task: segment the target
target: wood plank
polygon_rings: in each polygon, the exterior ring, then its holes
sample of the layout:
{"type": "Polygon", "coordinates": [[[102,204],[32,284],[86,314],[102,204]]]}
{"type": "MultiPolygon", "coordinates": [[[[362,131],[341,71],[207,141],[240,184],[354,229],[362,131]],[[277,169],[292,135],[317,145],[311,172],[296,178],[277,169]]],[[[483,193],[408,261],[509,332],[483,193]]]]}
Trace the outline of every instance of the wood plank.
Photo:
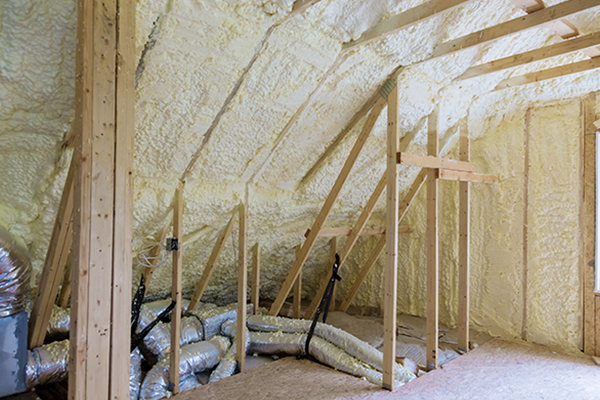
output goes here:
{"type": "Polygon", "coordinates": [[[596,134],[597,130],[594,124],[596,117],[596,94],[590,94],[585,96],[582,102],[584,161],[584,193],[582,210],[584,226],[583,262],[584,294],[584,329],[583,341],[585,354],[594,355],[595,353],[597,339],[595,335],[596,326],[595,293],[595,280],[596,256],[595,252],[596,234],[596,216],[595,212],[596,196],[596,134]]]}
{"type": "Polygon", "coordinates": [[[591,59],[547,69],[505,79],[498,84],[494,90],[499,90],[533,83],[570,75],[572,74],[589,71],[600,68],[600,57],[596,57],[591,59]]]}
{"type": "Polygon", "coordinates": [[[253,310],[255,315],[258,315],[258,312],[260,300],[260,247],[258,242],[254,246],[252,251],[253,255],[252,283],[251,284],[251,302],[253,305],[253,310]]]}
{"type": "Polygon", "coordinates": [[[172,277],[171,300],[177,302],[171,313],[171,333],[170,358],[169,379],[173,386],[173,395],[179,393],[179,375],[180,353],[181,321],[181,317],[182,309],[181,305],[182,297],[182,255],[181,242],[183,238],[183,182],[180,182],[177,187],[175,195],[173,214],[173,238],[178,239],[180,248],[172,253],[172,277]]]}
{"type": "Polygon", "coordinates": [[[381,112],[387,103],[386,99],[381,98],[376,103],[347,159],[312,228],[309,236],[304,243],[299,256],[296,260],[284,282],[269,312],[269,315],[277,315],[281,308],[291,289],[317,238],[318,233],[324,225],[342,189],[348,178],[352,168],[356,162],[365,144],[367,139],[370,135],[381,112]]]}
{"type": "Polygon", "coordinates": [[[473,172],[474,168],[473,164],[469,162],[459,161],[448,159],[444,159],[431,156],[425,156],[408,153],[399,152],[397,155],[397,161],[399,165],[404,165],[417,166],[425,168],[437,168],[469,172],[473,172]]]}
{"type": "MultiPolygon", "coordinates": [[[[469,339],[470,307],[470,182],[459,182],[459,272],[458,295],[459,299],[458,310],[458,345],[461,350],[465,352],[469,351],[470,347],[469,339]]],[[[470,140],[468,132],[467,121],[462,121],[460,133],[460,161],[470,161],[470,140]]]]}
{"type": "MultiPolygon", "coordinates": [[[[302,295],[302,268],[294,284],[293,297],[293,318],[298,319],[302,317],[301,303],[302,295]]],[[[301,247],[300,245],[295,248],[296,256],[297,260],[300,255],[301,247]]]]}
{"type": "Polygon", "coordinates": [[[386,261],[384,273],[384,331],[383,354],[383,388],[392,391],[395,387],[395,373],[396,363],[395,359],[396,347],[396,313],[397,299],[398,235],[396,229],[398,218],[398,188],[397,155],[399,144],[398,86],[395,86],[388,98],[387,161],[387,171],[386,175],[387,185],[386,220],[386,261]]]}
{"type": "Polygon", "coordinates": [[[595,346],[595,356],[600,356],[600,295],[596,292],[595,299],[595,341],[596,345],[595,346]]]}
{"type": "Polygon", "coordinates": [[[238,208],[239,212],[239,238],[238,243],[239,247],[238,252],[238,299],[237,322],[236,353],[236,357],[241,374],[245,372],[246,344],[246,331],[247,309],[247,234],[248,224],[246,206],[241,202],[238,208]]]}
{"type": "MultiPolygon", "coordinates": [[[[357,242],[359,235],[365,227],[386,186],[387,179],[385,170],[375,189],[364,208],[345,242],[340,254],[340,269],[342,268],[346,259],[357,242]]],[[[305,313],[306,318],[312,318],[325,291],[331,275],[331,270],[324,278],[309,307],[305,313]]],[[[399,149],[401,151],[405,151],[418,133],[418,129],[414,129],[405,135],[402,140],[399,149]]],[[[412,232],[412,228],[399,226],[398,233],[408,233],[412,232]]],[[[400,211],[401,215],[404,212],[400,211]]]]}
{"type": "Polygon", "coordinates": [[[186,316],[189,311],[195,310],[199,303],[208,285],[211,276],[214,271],[227,239],[231,232],[235,218],[239,212],[236,207],[232,216],[220,234],[216,241],[211,254],[200,279],[197,285],[187,310],[186,311],[186,316]]]}
{"type": "MultiPolygon", "coordinates": [[[[438,368],[439,302],[439,260],[438,237],[438,214],[439,210],[438,201],[438,183],[436,171],[440,170],[429,169],[427,173],[427,297],[426,348],[427,372],[438,368]]],[[[438,120],[438,112],[437,109],[432,114],[428,122],[428,154],[432,156],[437,156],[439,149],[438,120]]]]}
{"type": "Polygon", "coordinates": [[[130,359],[127,355],[130,351],[130,340],[122,340],[131,336],[132,270],[133,213],[133,172],[135,125],[135,73],[137,61],[135,54],[135,39],[136,3],[129,1],[118,0],[117,5],[117,43],[116,100],[115,178],[113,242],[112,311],[110,358],[112,362],[109,393],[109,399],[129,399],[129,385],[130,359]]]}
{"type": "Polygon", "coordinates": [[[499,183],[498,177],[493,175],[474,173],[459,171],[440,169],[435,169],[434,172],[438,179],[445,180],[449,180],[466,182],[489,183],[499,183]]]}
{"type": "Polygon", "coordinates": [[[462,80],[508,69],[557,56],[571,53],[576,51],[588,49],[595,46],[600,45],[600,31],[592,34],[583,36],[567,41],[560,42],[552,45],[492,61],[487,63],[472,67],[466,70],[457,80],[462,80]]]}
{"type": "MultiPolygon", "coordinates": [[[[338,252],[338,237],[332,237],[330,244],[330,252],[329,263],[332,268],[336,260],[336,255],[338,252]]],[[[336,307],[337,289],[339,285],[339,281],[335,283],[329,310],[331,311],[335,311],[336,307]]]]}
{"type": "Polygon", "coordinates": [[[431,0],[427,2],[396,15],[383,20],[363,34],[360,38],[354,41],[344,44],[343,48],[347,49],[366,44],[379,40],[396,33],[403,29],[407,29],[417,24],[441,13],[446,12],[463,5],[471,0],[431,0]]]}
{"type": "Polygon", "coordinates": [[[71,163],[61,198],[54,226],[39,283],[38,291],[32,307],[31,315],[29,320],[28,339],[28,348],[41,346],[44,342],[51,313],[58,291],[73,238],[72,229],[73,201],[74,201],[73,182],[76,167],[74,158],[71,163]]]}
{"type": "Polygon", "coordinates": [[[67,263],[64,274],[60,292],[58,299],[56,304],[62,308],[67,308],[69,302],[71,291],[71,279],[70,281],[71,273],[71,265],[69,261],[67,263]]]}
{"type": "Polygon", "coordinates": [[[525,115],[524,146],[523,203],[523,239],[522,284],[522,307],[521,340],[527,340],[528,293],[528,231],[529,221],[528,217],[529,209],[529,177],[530,137],[531,115],[531,108],[528,108],[525,115]]]}
{"type": "MultiPolygon", "coordinates": [[[[337,228],[322,228],[319,233],[318,237],[347,237],[351,235],[353,231],[353,228],[347,227],[339,227],[337,228]]],[[[372,228],[363,228],[357,236],[370,236],[381,235],[385,234],[385,227],[374,227],[372,228]]],[[[407,226],[398,226],[397,232],[401,234],[406,233],[412,233],[412,228],[407,226]]],[[[311,233],[309,228],[305,233],[305,238],[311,233]]]]}
{"type": "MultiPolygon", "coordinates": [[[[386,238],[384,234],[381,238],[367,261],[361,269],[355,281],[338,310],[344,312],[346,312],[368,274],[382,253],[385,248],[386,238]]],[[[400,222],[412,203],[426,179],[427,173],[427,169],[422,169],[411,186],[408,192],[400,203],[399,208],[399,215],[398,222],[400,222]]]]}
{"type": "Polygon", "coordinates": [[[567,0],[551,7],[545,8],[530,14],[466,35],[462,37],[439,44],[433,52],[431,57],[420,62],[426,61],[471,47],[479,45],[539,26],[561,19],[600,5],[600,0],[567,0]]]}
{"type": "Polygon", "coordinates": [[[525,11],[525,12],[530,13],[541,10],[541,9],[545,8],[545,4],[540,0],[509,0],[518,7],[525,11]]]}
{"type": "Polygon", "coordinates": [[[92,30],[85,28],[93,26],[94,12],[94,4],[84,0],[78,0],[77,13],[77,26],[75,98],[74,145],[73,162],[75,166],[73,208],[73,230],[72,271],[71,282],[73,286],[70,319],[70,345],[68,375],[68,400],[86,400],[86,381],[88,356],[87,351],[87,332],[88,328],[89,282],[90,222],[91,207],[90,194],[92,151],[92,123],[94,51],[94,35],[92,30]]]}

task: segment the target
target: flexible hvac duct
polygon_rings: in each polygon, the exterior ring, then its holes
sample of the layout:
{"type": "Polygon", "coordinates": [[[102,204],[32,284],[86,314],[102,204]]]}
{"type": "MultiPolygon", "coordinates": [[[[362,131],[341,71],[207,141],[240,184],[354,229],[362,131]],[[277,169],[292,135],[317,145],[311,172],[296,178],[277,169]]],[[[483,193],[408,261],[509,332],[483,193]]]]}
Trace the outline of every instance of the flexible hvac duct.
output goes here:
{"type": "MultiPolygon", "coordinates": [[[[208,341],[204,341],[188,344],[181,347],[179,370],[180,379],[191,375],[195,373],[210,369],[217,365],[224,356],[230,345],[229,339],[223,336],[216,336],[208,341]]],[[[169,368],[170,358],[168,354],[156,364],[147,375],[141,386],[140,399],[143,400],[160,399],[168,395],[169,368]]]]}
{"type": "Polygon", "coordinates": [[[53,382],[58,382],[66,379],[68,374],[69,344],[69,339],[52,343],[32,349],[28,355],[28,360],[26,369],[27,385],[31,388],[39,384],[45,384],[53,382]]]}
{"type": "Polygon", "coordinates": [[[142,361],[142,357],[139,349],[135,349],[130,355],[130,375],[129,384],[130,400],[138,400],[139,396],[140,389],[142,377],[142,369],[141,365],[142,361]]]}
{"type": "Polygon", "coordinates": [[[70,309],[61,307],[55,304],[54,303],[48,326],[47,333],[47,339],[51,341],[63,340],[69,337],[70,321],[70,309]]]}
{"type": "Polygon", "coordinates": [[[14,237],[3,227],[0,226],[0,317],[6,317],[20,312],[25,310],[26,298],[29,292],[29,288],[31,272],[31,265],[29,253],[25,247],[18,244],[14,237]]]}
{"type": "MultiPolygon", "coordinates": [[[[217,367],[211,374],[209,378],[209,382],[217,381],[233,375],[236,371],[237,365],[236,354],[237,356],[237,322],[233,320],[224,322],[221,328],[221,333],[226,336],[232,339],[232,343],[225,355],[217,367]]],[[[247,353],[250,343],[250,332],[246,327],[246,340],[245,353],[247,353]]]]}
{"type": "MultiPolygon", "coordinates": [[[[310,354],[320,362],[330,366],[335,369],[355,376],[364,378],[370,382],[380,386],[382,385],[382,373],[367,366],[335,345],[324,340],[318,337],[313,337],[309,348],[310,354]]],[[[279,354],[300,355],[304,354],[304,346],[307,336],[306,334],[294,333],[270,332],[250,332],[251,342],[248,351],[252,353],[275,354],[279,354]]],[[[396,380],[396,386],[402,386],[405,382],[396,380]]]]}
{"type": "MultiPolygon", "coordinates": [[[[318,323],[315,329],[315,336],[323,339],[335,345],[344,351],[361,361],[369,365],[378,371],[383,372],[383,354],[378,350],[367,343],[342,330],[326,324],[318,323]]],[[[311,320],[302,320],[285,318],[270,316],[263,316],[253,315],[248,318],[248,327],[252,330],[257,331],[270,332],[279,331],[287,333],[308,333],[311,324],[311,320]]],[[[415,378],[414,374],[407,370],[401,366],[396,364],[395,373],[396,379],[404,383],[408,382],[415,378]]]]}

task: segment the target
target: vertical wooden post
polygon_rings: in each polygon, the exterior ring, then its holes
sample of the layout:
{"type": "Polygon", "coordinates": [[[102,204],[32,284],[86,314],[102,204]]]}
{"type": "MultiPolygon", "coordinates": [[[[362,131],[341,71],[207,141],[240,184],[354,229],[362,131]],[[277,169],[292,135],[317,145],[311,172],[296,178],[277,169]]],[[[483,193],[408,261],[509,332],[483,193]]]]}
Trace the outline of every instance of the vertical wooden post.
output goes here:
{"type": "Polygon", "coordinates": [[[584,303],[583,334],[583,344],[585,354],[592,355],[600,355],[596,352],[600,338],[596,336],[596,330],[600,325],[600,321],[596,320],[595,278],[596,256],[596,176],[597,128],[593,125],[596,118],[595,106],[596,102],[596,94],[590,94],[583,98],[582,109],[583,119],[584,185],[583,202],[582,206],[584,235],[583,252],[583,299],[584,303]]]}
{"type": "Polygon", "coordinates": [[[399,136],[398,113],[398,89],[396,85],[388,97],[387,157],[387,195],[386,218],[386,259],[384,281],[384,333],[383,366],[383,389],[394,390],[395,376],[396,330],[397,275],[397,259],[398,237],[397,229],[398,217],[398,189],[397,156],[399,136]]]}
{"type": "Polygon", "coordinates": [[[129,342],[123,339],[130,336],[132,204],[132,180],[134,109],[134,60],[135,4],[124,0],[107,0],[100,3],[80,0],[78,4],[78,37],[76,61],[76,110],[75,130],[77,134],[74,155],[74,188],[73,247],[69,376],[69,400],[97,399],[102,400],[127,399],[129,395],[129,342]]]}
{"type": "MultiPolygon", "coordinates": [[[[466,352],[470,349],[469,342],[470,280],[470,182],[461,182],[459,184],[459,278],[458,291],[459,297],[458,320],[458,343],[459,349],[466,352]]],[[[460,124],[460,161],[470,161],[470,140],[468,131],[467,120],[460,124]]]]}
{"type": "MultiPolygon", "coordinates": [[[[430,371],[438,367],[438,277],[439,270],[438,247],[438,185],[435,169],[429,169],[427,173],[427,324],[427,337],[426,350],[427,370],[430,371]]],[[[437,129],[438,111],[437,109],[429,116],[428,127],[428,155],[438,157],[439,138],[437,129]]]]}
{"type": "MultiPolygon", "coordinates": [[[[338,251],[338,239],[337,237],[333,237],[330,242],[330,264],[332,267],[335,261],[335,256],[338,251]]],[[[333,293],[329,310],[331,311],[335,311],[335,307],[337,290],[338,284],[334,285],[334,289],[333,293]]]]}
{"type": "Polygon", "coordinates": [[[237,319],[236,356],[241,374],[245,372],[245,364],[246,350],[245,346],[246,340],[247,299],[247,212],[244,204],[242,202],[239,207],[239,235],[238,286],[238,302],[237,319]]]}
{"type": "Polygon", "coordinates": [[[259,306],[260,296],[260,248],[259,243],[256,243],[253,248],[253,267],[252,272],[251,295],[251,302],[253,305],[253,310],[255,315],[257,315],[259,306]]]}
{"type": "Polygon", "coordinates": [[[525,116],[524,143],[524,169],[523,192],[523,221],[522,238],[523,242],[522,263],[522,300],[523,308],[522,313],[521,336],[521,340],[527,340],[528,289],[528,222],[529,200],[529,172],[530,164],[529,160],[531,113],[531,108],[528,108],[525,116]]]}
{"type": "Polygon", "coordinates": [[[173,394],[179,393],[179,376],[181,324],[181,314],[182,310],[181,303],[182,298],[181,294],[182,290],[182,255],[183,221],[183,182],[180,182],[176,190],[175,196],[173,216],[173,237],[177,239],[179,244],[179,249],[173,252],[172,273],[172,284],[171,299],[177,303],[171,313],[171,337],[169,378],[173,386],[173,394]]]}
{"type": "Polygon", "coordinates": [[[60,292],[57,302],[57,305],[63,308],[67,308],[71,292],[71,279],[70,281],[71,273],[71,264],[67,259],[67,264],[65,270],[60,292]]]}
{"type": "MultiPolygon", "coordinates": [[[[300,319],[302,316],[301,304],[302,296],[302,267],[298,276],[294,284],[293,308],[293,318],[300,319]]],[[[300,252],[302,247],[300,245],[296,247],[296,260],[300,256],[300,252]]]]}

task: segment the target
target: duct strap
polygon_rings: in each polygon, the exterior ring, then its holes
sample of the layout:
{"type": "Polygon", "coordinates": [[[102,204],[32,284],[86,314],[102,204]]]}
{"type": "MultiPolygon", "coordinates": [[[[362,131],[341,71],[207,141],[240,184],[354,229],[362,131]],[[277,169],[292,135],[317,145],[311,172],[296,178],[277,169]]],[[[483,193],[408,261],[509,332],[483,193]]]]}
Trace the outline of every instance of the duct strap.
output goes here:
{"type": "Polygon", "coordinates": [[[327,322],[326,321],[329,309],[333,295],[336,281],[341,281],[341,278],[338,274],[340,259],[339,254],[335,253],[335,261],[332,270],[332,274],[318,308],[317,308],[308,333],[305,345],[305,352],[304,356],[310,354],[309,351],[310,342],[313,336],[321,311],[325,305],[323,317],[323,323],[327,322]]]}

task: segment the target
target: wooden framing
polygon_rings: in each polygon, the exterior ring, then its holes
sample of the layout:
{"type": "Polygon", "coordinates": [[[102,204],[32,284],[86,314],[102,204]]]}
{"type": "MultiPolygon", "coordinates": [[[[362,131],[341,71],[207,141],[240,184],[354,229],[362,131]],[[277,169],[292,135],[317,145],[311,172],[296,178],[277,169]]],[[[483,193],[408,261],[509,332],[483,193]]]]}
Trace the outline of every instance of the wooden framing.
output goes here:
{"type": "MultiPolygon", "coordinates": [[[[333,266],[335,262],[335,257],[338,252],[338,238],[336,237],[332,237],[330,241],[330,252],[329,263],[332,267],[333,266]]],[[[329,309],[331,311],[335,311],[336,305],[337,292],[338,284],[335,284],[329,309]]]]}
{"type": "Polygon", "coordinates": [[[131,297],[132,184],[134,117],[134,74],[136,61],[134,57],[135,3],[118,0],[106,0],[101,3],[79,0],[77,9],[76,94],[74,164],[76,168],[73,180],[73,248],[69,377],[69,400],[92,399],[104,400],[129,398],[129,340],[122,339],[130,337],[131,297]]]}
{"type": "Polygon", "coordinates": [[[251,302],[253,305],[253,311],[254,315],[258,315],[259,304],[260,300],[260,248],[259,243],[255,243],[252,250],[253,256],[252,280],[251,283],[251,302]]]}
{"type": "Polygon", "coordinates": [[[580,50],[584,50],[595,46],[600,45],[600,32],[599,32],[561,42],[548,46],[522,53],[510,56],[472,67],[466,70],[457,80],[461,80],[475,77],[512,68],[533,62],[542,60],[557,56],[571,53],[580,50]]]}
{"type": "Polygon", "coordinates": [[[464,36],[456,39],[439,44],[429,59],[420,62],[427,61],[441,56],[451,54],[458,51],[495,40],[561,19],[600,5],[600,0],[567,0],[551,7],[545,8],[522,17],[517,18],[464,36]]]}
{"type": "MultiPolygon", "coordinates": [[[[465,352],[469,351],[470,347],[469,340],[470,304],[470,182],[461,181],[459,184],[459,263],[458,304],[458,343],[459,349],[465,352]]],[[[460,160],[466,162],[470,161],[470,140],[466,120],[460,125],[460,160]]]]}
{"type": "Polygon", "coordinates": [[[437,179],[458,181],[465,182],[492,183],[497,183],[499,178],[493,175],[474,173],[442,169],[437,169],[433,172],[435,172],[437,179]]]}
{"type": "Polygon", "coordinates": [[[269,311],[269,315],[277,315],[289,293],[293,284],[298,276],[304,263],[305,263],[321,229],[325,223],[343,187],[349,176],[351,170],[354,165],[374,127],[379,115],[387,103],[386,99],[382,97],[377,101],[345,163],[314,224],[308,237],[305,241],[298,257],[293,265],[269,311]]]}
{"type": "Polygon", "coordinates": [[[61,281],[73,238],[72,225],[73,203],[73,182],[75,171],[74,160],[73,158],[67,177],[49,245],[40,279],[37,295],[33,303],[28,332],[28,348],[40,347],[44,342],[48,325],[61,281]]]}
{"type": "Polygon", "coordinates": [[[171,331],[170,362],[169,377],[170,381],[173,385],[173,394],[179,394],[179,382],[180,346],[181,330],[181,317],[182,309],[181,305],[182,297],[182,251],[181,246],[183,235],[183,184],[181,181],[176,189],[173,214],[173,237],[179,241],[179,250],[173,251],[171,300],[177,302],[171,313],[171,331]]]}
{"type": "MultiPolygon", "coordinates": [[[[318,237],[329,237],[333,238],[342,237],[347,237],[351,235],[353,231],[353,228],[347,227],[341,227],[337,228],[322,228],[319,233],[318,237]]],[[[385,227],[376,227],[374,228],[363,228],[357,236],[372,236],[381,235],[385,234],[385,227]]],[[[398,226],[398,233],[411,233],[413,228],[406,226],[398,226]]],[[[309,236],[310,230],[309,228],[305,233],[305,237],[309,236]]]]}
{"type": "Polygon", "coordinates": [[[213,250],[205,267],[202,275],[197,285],[187,310],[186,309],[186,314],[190,311],[195,310],[199,303],[217,264],[219,258],[227,240],[231,232],[236,215],[240,211],[235,208],[232,216],[225,227],[221,232],[213,248],[213,250]]]}
{"type": "MultiPolygon", "coordinates": [[[[302,298],[302,268],[299,274],[294,283],[293,292],[293,318],[300,319],[302,316],[301,302],[302,298]]],[[[296,259],[298,259],[301,250],[301,246],[296,246],[296,259]]]]}
{"type": "Polygon", "coordinates": [[[582,72],[589,71],[600,68],[600,57],[591,58],[591,59],[569,64],[547,69],[526,74],[509,78],[502,81],[496,86],[495,90],[499,90],[537,82],[556,78],[582,72]]]}
{"type": "Polygon", "coordinates": [[[62,308],[67,308],[69,302],[71,291],[71,283],[70,279],[71,273],[71,265],[68,261],[66,266],[59,296],[57,301],[57,305],[62,308]]]}
{"type": "Polygon", "coordinates": [[[388,97],[387,152],[387,170],[386,175],[387,185],[386,219],[386,262],[384,274],[384,320],[383,365],[383,388],[392,391],[395,385],[395,374],[396,362],[395,358],[396,346],[397,269],[398,263],[397,253],[398,241],[398,236],[396,228],[398,217],[398,186],[397,155],[399,143],[398,104],[398,89],[396,85],[388,97]]]}
{"type": "Polygon", "coordinates": [[[472,172],[474,171],[473,163],[439,158],[435,156],[424,156],[408,153],[399,152],[397,155],[397,163],[400,165],[405,165],[418,166],[426,168],[435,168],[453,170],[457,171],[472,172]]]}
{"type": "MultiPolygon", "coordinates": [[[[356,295],[366,277],[380,256],[386,246],[386,234],[380,239],[368,260],[360,271],[351,288],[340,306],[338,310],[344,312],[346,311],[356,295]]],[[[406,213],[424,182],[426,177],[426,170],[422,169],[409,189],[403,200],[400,202],[398,216],[398,222],[400,222],[406,213]]]]}
{"type": "Polygon", "coordinates": [[[583,349],[585,354],[600,356],[600,303],[599,299],[600,294],[595,291],[596,250],[596,182],[597,136],[598,128],[593,124],[597,119],[596,108],[597,94],[593,93],[584,98],[582,104],[583,128],[583,156],[584,160],[582,212],[583,232],[583,322],[583,349]]]}
{"type": "Polygon", "coordinates": [[[425,3],[382,21],[377,25],[366,32],[357,40],[344,45],[344,49],[348,49],[360,45],[364,45],[384,38],[432,17],[440,13],[449,11],[457,7],[467,3],[472,0],[431,0],[425,3]]]}
{"type": "MultiPolygon", "coordinates": [[[[436,169],[429,169],[427,173],[427,310],[426,333],[426,367],[428,372],[438,367],[438,337],[439,315],[439,261],[438,238],[438,185],[436,169]]],[[[431,115],[428,124],[428,138],[427,147],[429,156],[437,156],[439,151],[438,118],[436,109],[431,115]]]]}
{"type": "Polygon", "coordinates": [[[159,260],[158,258],[163,250],[160,244],[164,243],[173,223],[172,219],[161,231],[158,236],[157,241],[158,244],[153,247],[150,252],[149,257],[150,263],[152,266],[145,267],[143,273],[146,287],[148,288],[152,279],[157,264],[159,260]]]}
{"type": "Polygon", "coordinates": [[[246,344],[246,330],[247,308],[247,235],[248,223],[246,207],[241,202],[238,208],[239,214],[239,239],[238,243],[239,247],[238,272],[238,298],[237,321],[236,353],[236,357],[241,374],[245,372],[246,344]]]}

